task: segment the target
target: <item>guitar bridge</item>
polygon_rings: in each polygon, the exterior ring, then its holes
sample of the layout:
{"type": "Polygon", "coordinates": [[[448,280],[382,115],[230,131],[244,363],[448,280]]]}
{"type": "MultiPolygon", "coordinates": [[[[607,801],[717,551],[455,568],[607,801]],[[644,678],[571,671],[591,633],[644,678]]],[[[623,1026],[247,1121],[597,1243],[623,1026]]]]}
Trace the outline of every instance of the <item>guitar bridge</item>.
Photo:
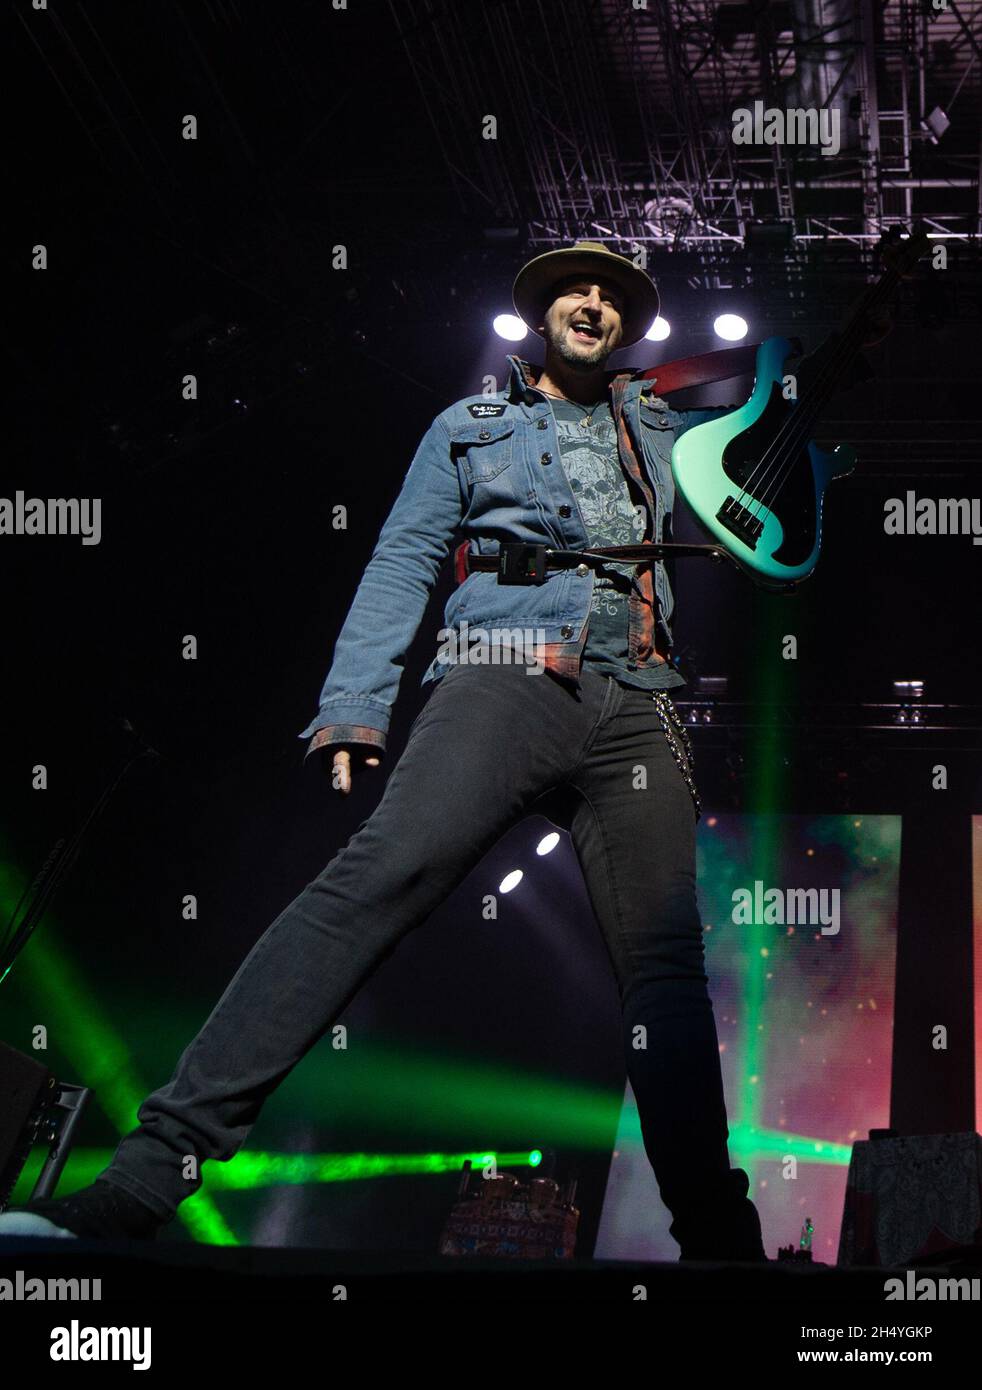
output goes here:
{"type": "Polygon", "coordinates": [[[733,497],[728,496],[716,515],[716,519],[751,549],[755,549],[757,541],[763,530],[763,523],[753,515],[733,497]]]}

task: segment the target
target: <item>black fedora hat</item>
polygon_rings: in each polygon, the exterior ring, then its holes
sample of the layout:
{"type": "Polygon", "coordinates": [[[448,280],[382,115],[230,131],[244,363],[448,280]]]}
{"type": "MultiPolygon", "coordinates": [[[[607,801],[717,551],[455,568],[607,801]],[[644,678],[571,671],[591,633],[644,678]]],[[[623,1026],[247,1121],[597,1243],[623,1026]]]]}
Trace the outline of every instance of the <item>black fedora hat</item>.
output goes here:
{"type": "Polygon", "coordinates": [[[659,294],[651,278],[628,258],[610,251],[601,243],[577,242],[571,247],[549,251],[530,260],[519,272],[513,287],[513,300],[516,311],[528,326],[537,329],[551,301],[553,287],[563,279],[584,275],[595,281],[610,281],[623,292],[622,337],[618,347],[629,346],[642,339],[659,313],[659,294]]]}

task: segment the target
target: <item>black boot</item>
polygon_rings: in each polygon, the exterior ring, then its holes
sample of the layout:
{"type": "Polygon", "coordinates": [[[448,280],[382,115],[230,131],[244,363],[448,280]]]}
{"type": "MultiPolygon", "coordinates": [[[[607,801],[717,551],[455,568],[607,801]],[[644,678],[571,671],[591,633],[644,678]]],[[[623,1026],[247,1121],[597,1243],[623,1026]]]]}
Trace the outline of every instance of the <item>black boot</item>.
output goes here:
{"type": "Polygon", "coordinates": [[[154,1240],[165,1220],[128,1193],[100,1177],[92,1184],[66,1197],[40,1199],[0,1213],[0,1236],[52,1238],[74,1237],[115,1240],[154,1240]]]}
{"type": "Polygon", "coordinates": [[[742,1169],[731,1169],[724,1179],[721,1189],[705,1194],[687,1210],[676,1212],[669,1232],[681,1247],[680,1260],[731,1260],[765,1262],[769,1260],[763,1247],[759,1215],[749,1196],[749,1177],[742,1169]]]}

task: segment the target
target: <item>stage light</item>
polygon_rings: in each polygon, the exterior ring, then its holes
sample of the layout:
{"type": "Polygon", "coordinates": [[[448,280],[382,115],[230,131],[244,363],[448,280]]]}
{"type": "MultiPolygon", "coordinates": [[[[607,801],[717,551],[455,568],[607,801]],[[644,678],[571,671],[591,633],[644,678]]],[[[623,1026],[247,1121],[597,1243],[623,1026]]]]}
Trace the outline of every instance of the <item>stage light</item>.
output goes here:
{"type": "Polygon", "coordinates": [[[894,696],[900,703],[894,715],[894,723],[898,725],[923,725],[923,713],[915,702],[922,700],[924,695],[924,682],[918,678],[892,681],[894,696]]]}
{"type": "Polygon", "coordinates": [[[643,215],[647,228],[660,240],[675,241],[680,231],[684,231],[692,222],[695,216],[695,205],[689,197],[657,197],[645,202],[643,209],[643,215]]]}
{"type": "Polygon", "coordinates": [[[722,697],[726,695],[728,686],[728,676],[722,676],[700,675],[696,681],[697,694],[709,696],[722,697]]]}
{"type": "Polygon", "coordinates": [[[553,850],[559,841],[560,837],[558,832],[551,832],[544,837],[538,844],[536,848],[536,853],[541,856],[547,854],[553,850]]]}
{"type": "Polygon", "coordinates": [[[740,315],[725,313],[718,316],[714,321],[713,327],[717,336],[727,341],[740,341],[748,334],[748,324],[740,315]]]}
{"type": "Polygon", "coordinates": [[[522,341],[527,335],[528,327],[521,318],[512,314],[498,314],[493,321],[493,328],[498,336],[509,341],[516,342],[522,341]]]}
{"type": "Polygon", "coordinates": [[[668,338],[671,332],[670,323],[659,315],[646,333],[645,338],[651,341],[662,341],[668,338]]]}
{"type": "Polygon", "coordinates": [[[920,123],[922,129],[927,135],[931,143],[936,145],[950,126],[950,119],[942,108],[936,106],[920,123]]]}
{"type": "Polygon", "coordinates": [[[528,1158],[529,1165],[533,1167],[541,1165],[543,1154],[538,1150],[532,1150],[528,1158]]]}
{"type": "Polygon", "coordinates": [[[507,874],[500,884],[498,892],[505,894],[511,891],[519,884],[523,877],[523,871],[516,869],[507,874]]]}

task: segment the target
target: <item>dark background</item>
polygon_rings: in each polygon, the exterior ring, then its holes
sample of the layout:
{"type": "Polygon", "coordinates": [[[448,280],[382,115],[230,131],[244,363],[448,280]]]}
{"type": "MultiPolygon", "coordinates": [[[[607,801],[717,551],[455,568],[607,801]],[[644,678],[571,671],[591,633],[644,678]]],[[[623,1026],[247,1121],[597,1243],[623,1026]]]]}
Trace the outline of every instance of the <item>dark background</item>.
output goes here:
{"type": "MultiPolygon", "coordinates": [[[[294,0],[281,5],[145,3],[5,7],[2,30],[18,117],[7,133],[16,192],[5,236],[9,304],[5,375],[9,390],[2,494],[103,498],[103,543],[84,548],[77,538],[1,538],[5,737],[0,748],[2,854],[18,874],[31,878],[56,839],[74,828],[130,752],[124,718],[160,756],[132,768],[93,832],[45,930],[78,966],[102,1012],[125,1039],[147,1088],[160,1084],[259,933],[373,810],[386,772],[367,774],[349,799],[337,797],[296,736],[312,716],[339,628],[420,436],[436,413],[505,368],[506,346],[489,329],[521,264],[544,245],[528,129],[519,118],[500,27],[506,22],[533,87],[547,45],[568,83],[598,80],[613,131],[633,157],[640,131],[620,103],[614,50],[603,45],[605,6],[480,4],[404,6],[400,31],[388,4],[351,2],[347,11],[294,0]],[[459,74],[459,128],[450,133],[429,89],[454,67],[451,42],[463,24],[471,69],[459,74]],[[498,111],[501,141],[490,153],[471,112],[498,111]],[[485,157],[509,167],[512,188],[480,187],[485,157]],[[199,401],[181,400],[181,377],[198,375],[199,401]],[[198,922],[181,919],[181,897],[198,894],[198,922]],[[31,247],[48,246],[49,270],[30,270],[31,247]],[[30,789],[34,764],[48,767],[49,791],[30,789]],[[332,270],[331,247],[348,246],[349,270],[332,270]],[[197,115],[198,140],[181,140],[184,114],[197,115]],[[198,637],[198,660],[181,660],[182,637],[198,637]],[[336,504],[348,507],[348,531],[330,527],[336,504]],[[422,78],[409,57],[424,52],[433,68],[422,78]],[[468,142],[472,166],[462,167],[453,140],[468,142]]],[[[910,487],[931,497],[975,494],[980,440],[978,340],[982,294],[976,246],[952,243],[948,278],[905,285],[892,338],[869,354],[878,378],[839,397],[821,436],[858,443],[861,465],[827,499],[825,549],[816,575],[792,597],[758,594],[741,576],[679,569],[676,639],[685,674],[726,673],[737,699],[778,690],[788,704],[889,700],[894,678],[923,677],[932,701],[978,701],[977,574],[982,552],[966,538],[885,537],[882,504],[910,487]],[[782,662],[779,636],[798,635],[798,662],[782,662]]],[[[609,1096],[612,1138],[622,1087],[615,991],[567,844],[541,872],[547,891],[533,912],[515,896],[490,932],[475,907],[547,824],[521,826],[363,993],[345,1021],[377,1041],[600,1088],[609,1096]]],[[[684,238],[649,249],[673,338],[631,351],[638,367],[713,348],[714,274],[747,309],[752,338],[796,332],[814,347],[863,287],[869,267],[855,244],[801,242],[794,272],[737,244],[713,268],[684,238]]],[[[331,1113],[326,1065],[309,1062],[274,1097],[249,1146],[375,1152],[548,1147],[549,1126],[474,1125],[448,1093],[444,1124],[406,1134],[398,1119],[413,1093],[350,1122],[331,1113]]],[[[335,1185],[293,1195],[285,1231],[292,1242],[433,1249],[453,1177],[335,1185]]],[[[444,574],[402,678],[385,764],[394,764],[423,697],[418,686],[453,579],[444,574]]],[[[606,1157],[564,1145],[557,1174],[580,1173],[587,1242],[599,1212],[606,1157]]],[[[16,969],[4,986],[3,1039],[24,1051],[43,1003],[22,988],[16,969]]],[[[949,152],[977,147],[977,73],[960,96],[949,152]]],[[[260,1229],[265,1195],[221,1199],[241,1239],[260,1229]]],[[[803,194],[809,217],[848,211],[846,195],[803,194]]],[[[107,1146],[116,1136],[95,1107],[80,1142],[107,1146]]],[[[55,1038],[47,1062],[60,1075],[83,1081],[55,1038]]],[[[747,383],[730,383],[704,399],[738,400],[747,383]]],[[[960,69],[932,72],[941,99],[960,69]]],[[[966,763],[961,787],[970,802],[978,771],[966,763]]],[[[676,538],[695,533],[679,511],[676,538]]],[[[537,338],[517,349],[536,360],[537,338]]]]}

